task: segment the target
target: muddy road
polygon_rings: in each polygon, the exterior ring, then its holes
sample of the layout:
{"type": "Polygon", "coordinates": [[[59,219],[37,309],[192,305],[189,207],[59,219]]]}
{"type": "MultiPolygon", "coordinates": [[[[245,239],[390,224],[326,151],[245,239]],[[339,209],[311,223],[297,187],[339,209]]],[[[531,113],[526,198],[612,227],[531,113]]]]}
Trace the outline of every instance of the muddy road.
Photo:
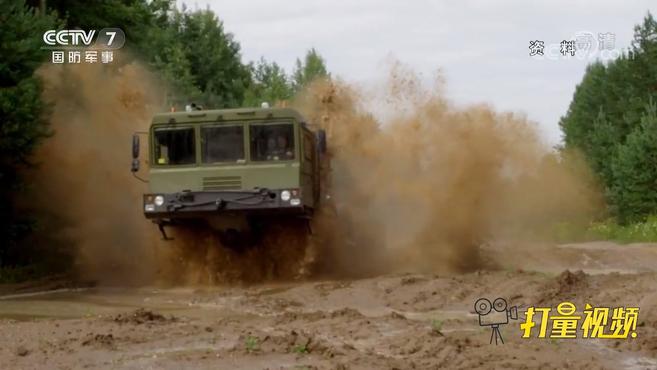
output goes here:
{"type": "Polygon", "coordinates": [[[483,256],[494,258],[491,268],[461,275],[394,274],[355,280],[318,279],[309,281],[241,286],[188,287],[183,288],[86,286],[56,279],[0,288],[0,369],[52,368],[57,369],[98,368],[155,369],[333,369],[520,368],[657,369],[657,245],[642,244],[626,245],[598,242],[572,245],[539,245],[524,249],[492,244],[482,249],[483,256]],[[586,302],[598,306],[638,306],[640,310],[636,338],[623,340],[607,339],[522,339],[518,320],[500,328],[505,344],[490,345],[490,328],[479,327],[472,303],[480,297],[503,297],[522,311],[528,306],[553,306],[570,299],[580,309],[586,302]]]}

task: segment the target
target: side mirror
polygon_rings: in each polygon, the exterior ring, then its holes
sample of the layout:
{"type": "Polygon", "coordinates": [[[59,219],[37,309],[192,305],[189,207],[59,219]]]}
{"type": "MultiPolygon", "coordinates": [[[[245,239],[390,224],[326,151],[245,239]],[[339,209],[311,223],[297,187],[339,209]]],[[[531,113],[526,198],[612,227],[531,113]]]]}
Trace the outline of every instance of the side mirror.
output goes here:
{"type": "Polygon", "coordinates": [[[131,168],[131,172],[135,173],[139,171],[140,164],[139,162],[140,140],[138,135],[134,133],[132,140],[132,156],[133,158],[131,168]]]}
{"type": "Polygon", "coordinates": [[[137,159],[139,158],[140,146],[140,140],[138,135],[137,134],[133,134],[132,143],[132,157],[133,159],[137,159]]]}
{"type": "Polygon", "coordinates": [[[326,134],[325,130],[322,129],[317,131],[316,135],[319,152],[323,154],[326,153],[327,147],[327,143],[326,134]]]}

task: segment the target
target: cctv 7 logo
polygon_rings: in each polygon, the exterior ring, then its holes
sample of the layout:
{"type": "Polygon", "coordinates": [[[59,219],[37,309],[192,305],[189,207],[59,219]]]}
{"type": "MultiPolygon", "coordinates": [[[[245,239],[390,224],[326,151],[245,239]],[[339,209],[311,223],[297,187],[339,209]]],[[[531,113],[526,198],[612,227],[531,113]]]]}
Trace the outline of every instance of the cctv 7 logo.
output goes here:
{"type": "Polygon", "coordinates": [[[105,28],[100,31],[96,44],[97,47],[105,48],[110,49],[118,49],[122,47],[125,43],[125,35],[123,31],[119,28],[105,28]]]}
{"type": "Polygon", "coordinates": [[[107,46],[111,46],[112,43],[116,35],[116,31],[106,31],[106,34],[109,35],[110,35],[110,37],[108,41],[107,46]]]}

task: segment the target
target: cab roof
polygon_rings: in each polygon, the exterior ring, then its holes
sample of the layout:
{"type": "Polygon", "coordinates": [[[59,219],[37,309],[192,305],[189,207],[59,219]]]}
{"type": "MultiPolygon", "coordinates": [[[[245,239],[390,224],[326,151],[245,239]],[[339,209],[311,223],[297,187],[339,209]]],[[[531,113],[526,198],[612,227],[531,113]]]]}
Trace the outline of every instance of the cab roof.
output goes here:
{"type": "Polygon", "coordinates": [[[238,120],[255,120],[279,118],[292,118],[300,122],[305,122],[304,118],[295,110],[291,108],[240,108],[236,109],[225,109],[186,111],[159,113],[154,116],[152,120],[152,124],[170,124],[183,123],[206,122],[237,121],[238,120]]]}

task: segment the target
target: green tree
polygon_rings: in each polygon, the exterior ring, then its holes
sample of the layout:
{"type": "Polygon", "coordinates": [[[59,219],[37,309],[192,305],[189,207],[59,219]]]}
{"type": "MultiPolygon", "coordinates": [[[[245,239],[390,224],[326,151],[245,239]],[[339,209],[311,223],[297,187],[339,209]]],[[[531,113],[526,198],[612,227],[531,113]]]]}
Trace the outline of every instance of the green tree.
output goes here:
{"type": "Polygon", "coordinates": [[[652,14],[648,13],[644,19],[642,24],[635,26],[634,33],[634,39],[632,43],[632,47],[629,55],[635,62],[635,68],[641,70],[641,74],[632,76],[637,83],[636,91],[642,91],[646,89],[651,89],[654,93],[655,89],[655,81],[657,81],[657,63],[654,62],[657,60],[657,21],[652,14]]]}
{"type": "Polygon", "coordinates": [[[567,112],[561,119],[559,123],[564,135],[565,148],[579,148],[585,155],[587,160],[606,188],[610,205],[619,215],[634,211],[622,208],[634,203],[622,201],[629,198],[626,192],[620,190],[621,184],[618,179],[618,173],[621,169],[617,157],[622,146],[623,156],[627,157],[629,148],[625,147],[626,141],[643,122],[647,104],[657,98],[657,24],[649,12],[641,24],[636,26],[632,47],[618,58],[606,64],[596,62],[588,66],[582,81],[576,88],[574,96],[567,112]]]}
{"type": "Polygon", "coordinates": [[[41,49],[42,43],[41,37],[44,30],[53,28],[57,25],[55,17],[51,15],[39,15],[23,1],[1,0],[0,6],[3,10],[0,14],[0,56],[0,118],[0,183],[0,265],[6,262],[7,255],[22,237],[28,233],[31,227],[31,221],[26,217],[15,213],[13,200],[17,192],[23,188],[19,175],[20,170],[30,165],[30,156],[39,143],[50,134],[49,128],[45,116],[46,108],[40,99],[41,87],[39,79],[33,73],[49,54],[41,49]]]}
{"type": "Polygon", "coordinates": [[[609,183],[613,178],[613,171],[607,160],[613,157],[619,145],[618,136],[621,135],[621,128],[612,121],[610,121],[604,111],[601,108],[597,116],[592,122],[592,127],[587,139],[587,152],[589,156],[589,162],[604,182],[609,183]]]}
{"type": "Polygon", "coordinates": [[[195,83],[195,78],[192,72],[192,67],[180,38],[180,33],[183,28],[183,14],[171,8],[167,1],[154,8],[155,17],[153,26],[148,28],[145,39],[148,46],[141,47],[137,53],[143,58],[158,72],[160,77],[166,82],[170,91],[168,95],[182,97],[186,100],[197,98],[201,95],[201,90],[195,83]]]}
{"type": "Polygon", "coordinates": [[[245,94],[244,106],[257,106],[263,102],[273,103],[290,100],[294,92],[291,82],[284,69],[274,62],[269,63],[262,57],[256,65],[250,64],[252,79],[251,83],[245,94]]]}
{"type": "Polygon", "coordinates": [[[306,54],[303,62],[297,58],[295,68],[293,74],[293,86],[295,91],[299,91],[309,83],[319,78],[330,78],[324,58],[312,47],[306,54]]]}
{"type": "Polygon", "coordinates": [[[190,63],[190,71],[194,79],[194,83],[201,91],[200,103],[213,108],[233,107],[240,106],[244,99],[244,93],[250,81],[250,75],[248,67],[241,63],[240,44],[233,39],[233,35],[224,31],[222,23],[211,10],[201,10],[193,12],[188,12],[183,9],[179,32],[183,50],[190,63]]]}
{"type": "Polygon", "coordinates": [[[589,141],[590,133],[593,129],[593,124],[600,113],[605,114],[601,110],[603,106],[603,94],[607,71],[605,65],[599,62],[588,65],[582,81],[576,87],[573,99],[565,116],[562,117],[559,123],[561,129],[564,135],[564,139],[566,147],[576,146],[588,153],[591,144],[589,141]]]}
{"type": "Polygon", "coordinates": [[[231,34],[224,31],[223,24],[211,10],[188,11],[184,5],[180,10],[175,7],[175,0],[93,0],[89,1],[77,0],[51,0],[46,4],[63,16],[68,27],[78,27],[84,29],[97,29],[105,27],[120,27],[125,31],[127,39],[126,46],[137,57],[145,61],[158,72],[169,85],[169,95],[182,96],[183,100],[194,101],[202,105],[217,108],[239,106],[243,102],[245,90],[250,82],[249,68],[241,62],[240,47],[231,34]]]}
{"type": "MultiPolygon", "coordinates": [[[[144,0],[46,0],[46,4],[49,9],[56,10],[59,15],[66,23],[67,27],[77,27],[83,29],[99,29],[107,27],[119,27],[125,32],[128,45],[143,45],[146,40],[147,31],[152,24],[155,13],[154,10],[172,3],[172,1],[164,0],[156,0],[148,2],[144,0]]],[[[31,5],[37,7],[42,0],[31,0],[31,5]]]]}
{"type": "Polygon", "coordinates": [[[640,124],[627,138],[626,142],[618,148],[617,152],[613,159],[611,164],[614,176],[611,188],[611,196],[617,209],[617,214],[621,223],[639,221],[647,215],[657,213],[657,106],[651,101],[647,107],[640,124]]]}

